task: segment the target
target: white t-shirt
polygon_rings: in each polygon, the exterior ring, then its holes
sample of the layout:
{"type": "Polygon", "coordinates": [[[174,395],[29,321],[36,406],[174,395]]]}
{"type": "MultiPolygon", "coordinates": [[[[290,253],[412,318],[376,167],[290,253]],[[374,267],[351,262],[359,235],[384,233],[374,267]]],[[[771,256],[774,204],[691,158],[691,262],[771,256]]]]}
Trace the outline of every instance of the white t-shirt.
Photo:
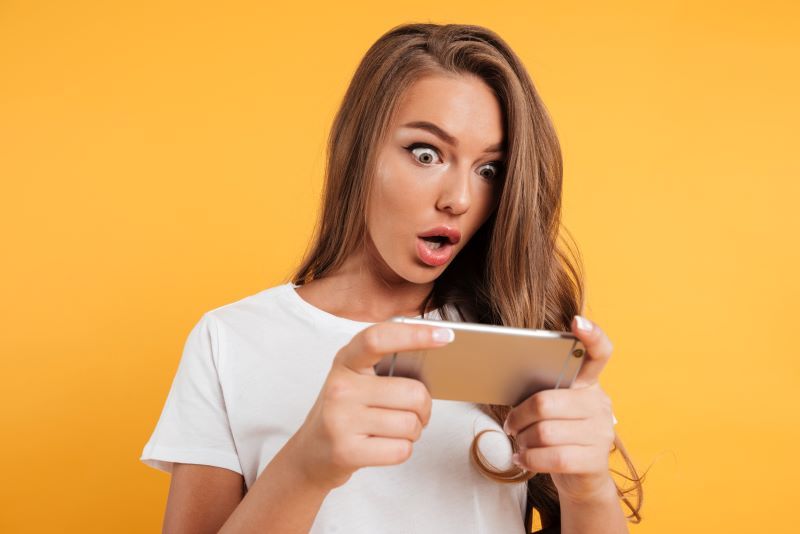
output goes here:
{"type": "MultiPolygon", "coordinates": [[[[160,418],[139,459],[148,465],[170,473],[173,462],[218,466],[242,474],[248,488],[304,421],[326,378],[336,353],[358,332],[374,323],[353,321],[323,311],[303,299],[289,282],[206,312],[190,332],[160,418]]],[[[499,469],[510,467],[511,446],[500,426],[473,403],[433,399],[430,422],[414,445],[411,457],[400,465],[362,467],[344,484],[331,491],[324,500],[311,529],[311,534],[330,533],[524,533],[526,482],[510,484],[498,483],[481,475],[468,455],[475,434],[485,428],[495,429],[482,435],[479,448],[489,462],[499,469]]],[[[431,318],[442,317],[433,311],[431,318]]]]}

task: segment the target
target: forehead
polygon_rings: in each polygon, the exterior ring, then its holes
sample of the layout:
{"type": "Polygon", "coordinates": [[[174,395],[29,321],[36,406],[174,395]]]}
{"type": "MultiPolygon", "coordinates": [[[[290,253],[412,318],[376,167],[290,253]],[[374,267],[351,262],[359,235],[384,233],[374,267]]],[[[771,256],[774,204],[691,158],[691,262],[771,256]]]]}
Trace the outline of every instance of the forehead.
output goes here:
{"type": "Polygon", "coordinates": [[[442,75],[437,74],[423,77],[412,83],[403,94],[398,105],[393,123],[394,129],[401,129],[407,122],[422,121],[433,122],[447,132],[466,144],[473,143],[482,149],[486,145],[497,143],[503,141],[503,120],[501,107],[492,89],[478,76],[467,74],[442,75]]]}

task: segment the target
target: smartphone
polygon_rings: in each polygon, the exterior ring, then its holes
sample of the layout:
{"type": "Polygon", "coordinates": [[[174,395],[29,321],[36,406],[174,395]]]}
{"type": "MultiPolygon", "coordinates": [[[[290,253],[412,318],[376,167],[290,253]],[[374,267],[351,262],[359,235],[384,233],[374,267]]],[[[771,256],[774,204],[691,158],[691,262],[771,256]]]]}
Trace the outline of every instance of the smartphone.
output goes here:
{"type": "Polygon", "coordinates": [[[456,336],[451,343],[436,348],[394,353],[383,357],[374,367],[376,374],[382,376],[399,376],[417,379],[426,385],[432,398],[490,404],[516,406],[532,394],[547,389],[570,388],[585,359],[585,348],[580,340],[570,332],[531,329],[473,323],[399,317],[393,317],[391,322],[452,328],[456,336]]]}

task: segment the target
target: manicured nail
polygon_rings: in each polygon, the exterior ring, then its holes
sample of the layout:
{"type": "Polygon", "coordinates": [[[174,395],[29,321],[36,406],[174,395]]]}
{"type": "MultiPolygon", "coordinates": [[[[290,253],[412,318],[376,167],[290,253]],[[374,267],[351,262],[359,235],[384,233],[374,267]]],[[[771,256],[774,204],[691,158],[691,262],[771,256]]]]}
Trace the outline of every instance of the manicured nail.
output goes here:
{"type": "Polygon", "coordinates": [[[592,330],[592,324],[589,320],[585,318],[580,315],[574,315],[579,329],[587,332],[592,330]]]}
{"type": "Polygon", "coordinates": [[[454,341],[454,331],[449,328],[438,328],[433,331],[432,335],[435,342],[448,343],[454,341]]]}
{"type": "Polygon", "coordinates": [[[518,467],[522,467],[520,464],[520,457],[519,453],[514,453],[512,456],[512,462],[518,467]]]}
{"type": "Polygon", "coordinates": [[[511,433],[508,426],[508,418],[506,418],[505,422],[504,420],[503,428],[504,432],[508,435],[512,434],[511,433]]]}

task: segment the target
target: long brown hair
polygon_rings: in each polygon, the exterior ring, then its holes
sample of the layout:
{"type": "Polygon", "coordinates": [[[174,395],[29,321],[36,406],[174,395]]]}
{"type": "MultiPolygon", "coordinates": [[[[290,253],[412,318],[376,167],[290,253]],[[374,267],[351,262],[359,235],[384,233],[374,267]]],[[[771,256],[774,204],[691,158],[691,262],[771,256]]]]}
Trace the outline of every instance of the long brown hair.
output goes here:
{"type": "MultiPolygon", "coordinates": [[[[560,147],[552,122],[524,66],[508,45],[495,32],[477,25],[415,23],[397,26],[389,30],[370,47],[357,69],[335,117],[329,138],[323,203],[314,238],[292,280],[298,286],[336,270],[352,252],[363,246],[366,234],[366,211],[378,150],[382,145],[399,99],[413,82],[428,74],[475,74],[485,81],[498,98],[504,118],[506,158],[498,207],[433,285],[431,293],[419,309],[421,314],[438,307],[447,319],[447,303],[463,318],[490,324],[569,331],[573,315],[582,313],[584,305],[583,273],[577,249],[563,240],[561,220],[562,160],[560,147]]],[[[548,473],[533,474],[516,467],[501,472],[487,465],[477,446],[481,433],[472,440],[471,457],[482,474],[497,481],[509,483],[528,481],[527,523],[535,507],[544,527],[560,525],[559,495],[548,473]]],[[[630,510],[629,521],[639,522],[643,483],[617,435],[612,452],[619,449],[631,476],[611,470],[634,484],[624,489],[617,484],[617,493],[630,510]],[[631,503],[626,494],[636,491],[636,505],[631,503]]],[[[478,405],[501,425],[512,407],[498,405],[478,405]]],[[[514,452],[519,449],[514,439],[509,437],[514,452]]]]}

